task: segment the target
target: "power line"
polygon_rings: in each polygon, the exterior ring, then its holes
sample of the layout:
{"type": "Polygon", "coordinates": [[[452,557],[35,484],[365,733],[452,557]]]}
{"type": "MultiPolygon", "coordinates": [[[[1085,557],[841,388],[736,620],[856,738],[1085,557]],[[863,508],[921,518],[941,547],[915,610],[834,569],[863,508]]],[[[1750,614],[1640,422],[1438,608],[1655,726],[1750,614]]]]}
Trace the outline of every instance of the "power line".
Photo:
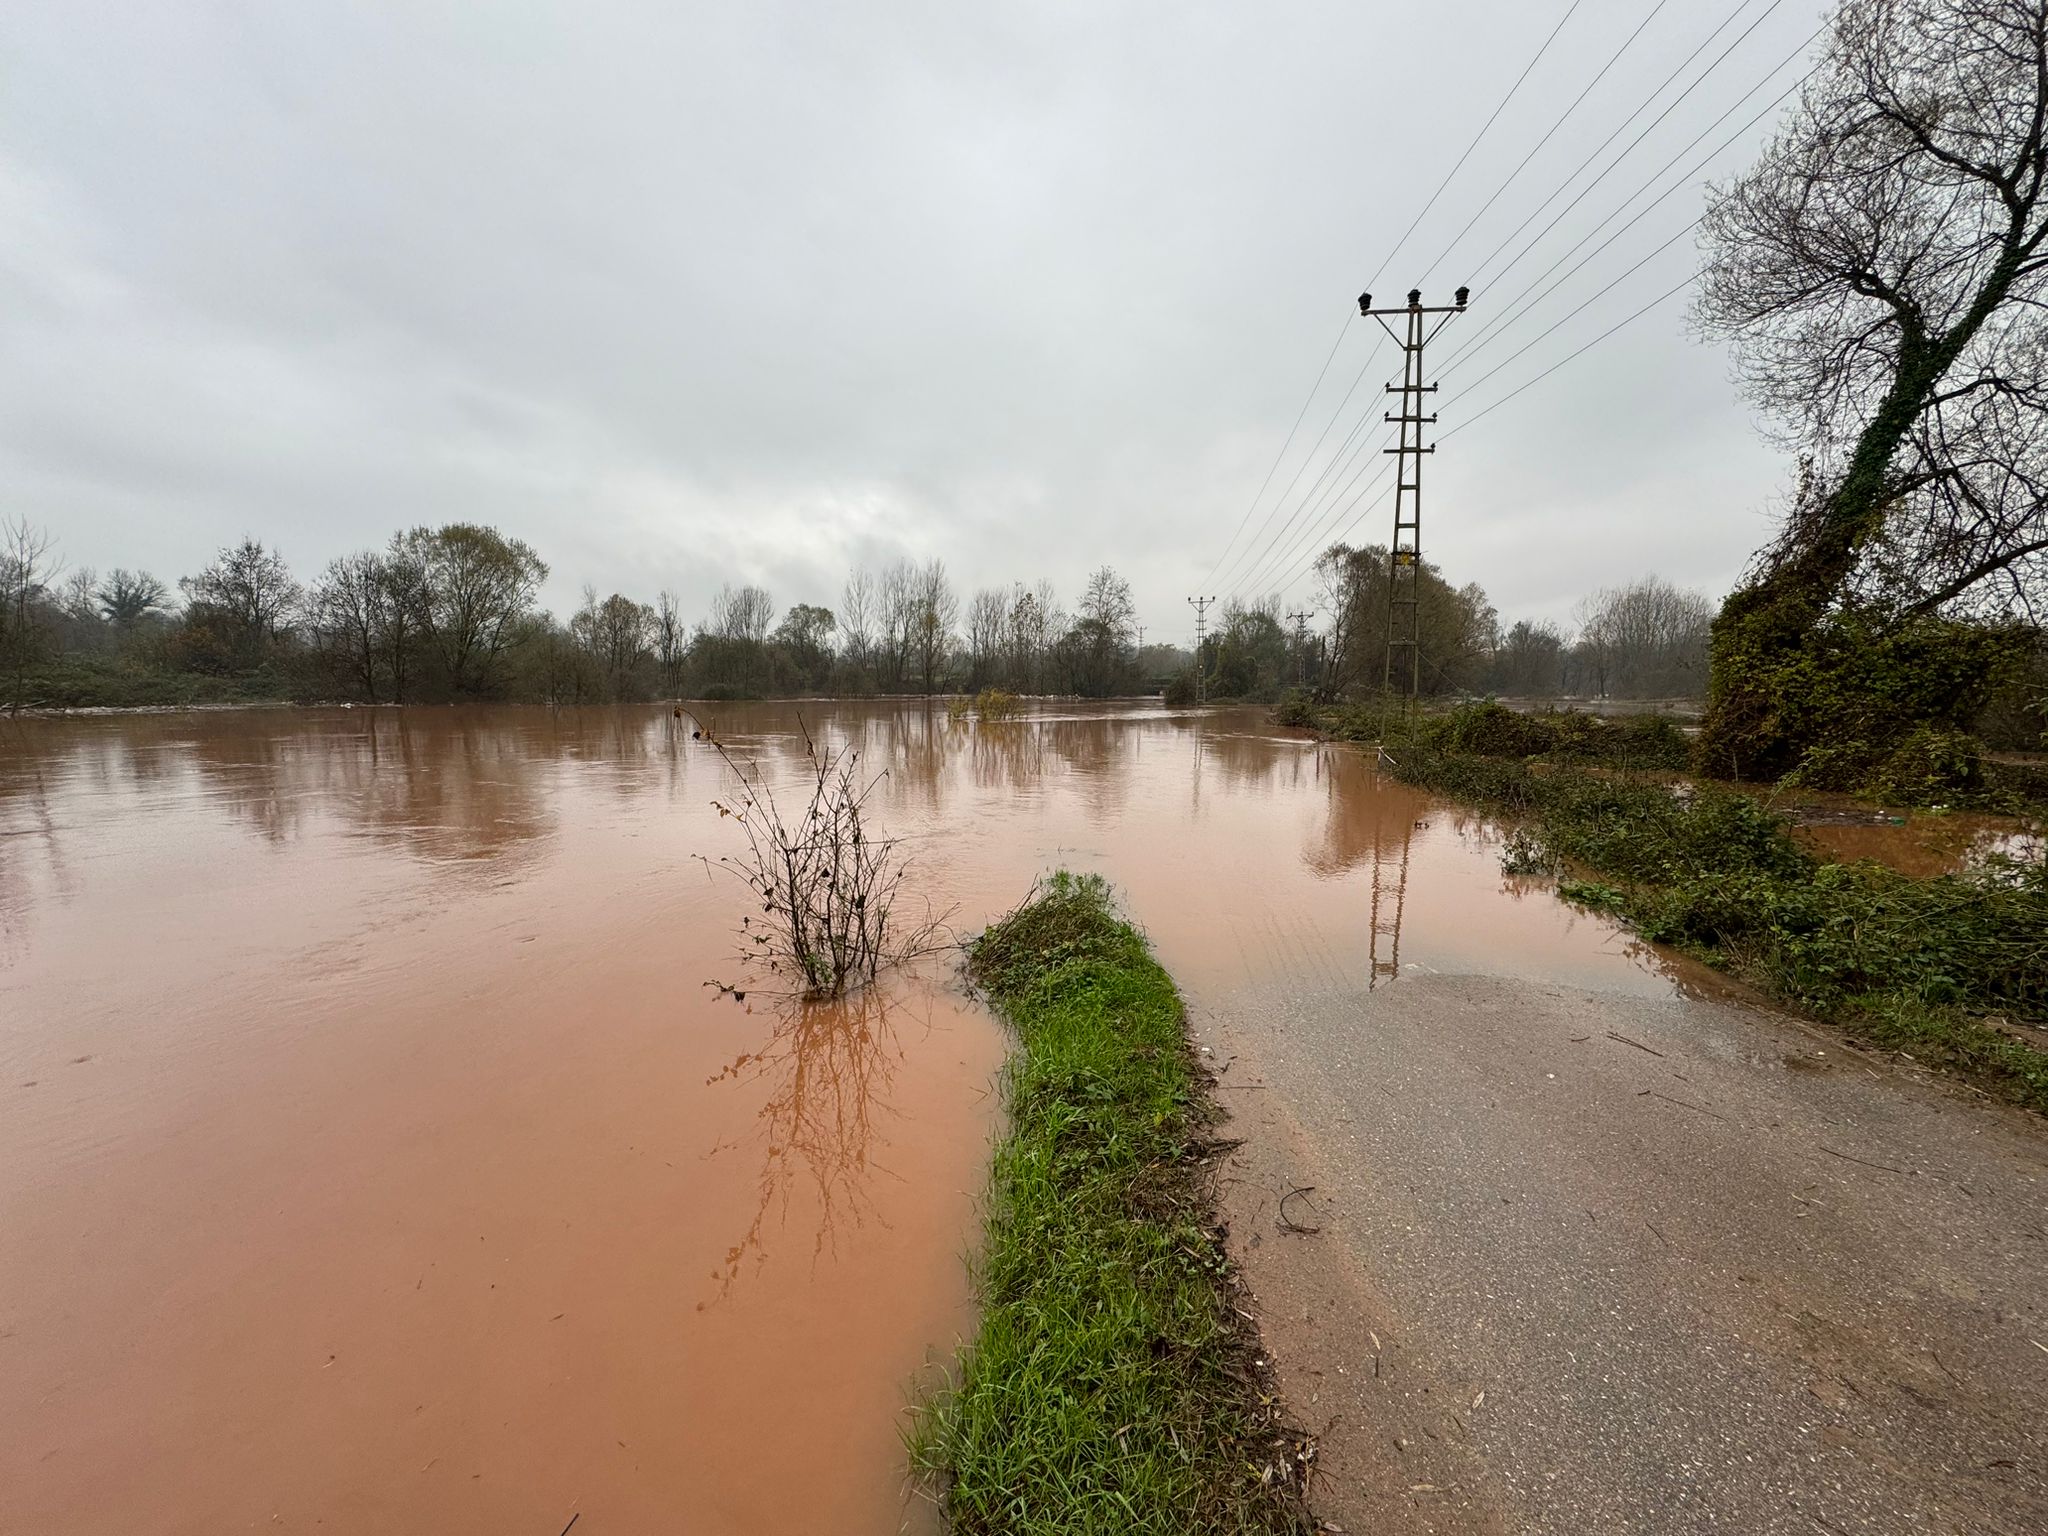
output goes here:
{"type": "Polygon", "coordinates": [[[1302,549],[1297,549],[1289,560],[1301,562],[1283,567],[1286,572],[1285,579],[1278,582],[1278,589],[1283,590],[1313,570],[1327,550],[1351,535],[1385,500],[1392,485],[1384,486],[1366,502],[1365,497],[1381,479],[1387,463],[1383,459],[1381,470],[1326,522],[1321,534],[1307,549],[1307,559],[1301,559],[1302,549]],[[1338,522],[1363,501],[1365,505],[1340,533],[1336,531],[1338,522]]]}
{"type": "MultiPolygon", "coordinates": [[[[1277,498],[1258,531],[1253,536],[1254,543],[1263,534],[1293,491],[1309,464],[1314,461],[1316,454],[1341,415],[1344,408],[1362,381],[1377,355],[1378,343],[1376,338],[1372,349],[1326,425],[1296,471],[1286,490],[1277,498]]],[[[1241,564],[1241,558],[1222,568],[1227,571],[1241,564]]]]}
{"type": "MultiPolygon", "coordinates": [[[[1752,97],[1819,36],[1825,26],[1808,37],[1700,133],[1535,278],[1509,304],[1512,314],[1452,354],[1442,368],[1446,376],[1458,363],[1481,350],[1566,282],[1669,197],[1693,184],[1691,178],[1741,138],[1801,87],[1808,75],[1801,75],[1686,171],[1540,294],[1528,296],[1588,241],[1646,191],[1680,159],[1752,97]]],[[[1697,227],[1700,220],[1696,219],[1657,249],[1697,227]]]]}
{"type": "Polygon", "coordinates": [[[1583,0],[1572,0],[1572,4],[1552,30],[1435,191],[1374,272],[1374,282],[1399,252],[1407,239],[1427,214],[1509,103],[1583,0]]]}
{"type": "Polygon", "coordinates": [[[1603,341],[1650,310],[1692,284],[1701,274],[1697,269],[1682,280],[1595,337],[1513,390],[1493,402],[1465,421],[1441,434],[1440,441],[1473,424],[1603,341]]]}
{"type": "MultiPolygon", "coordinates": [[[[1338,473],[1357,455],[1359,448],[1352,446],[1369,419],[1370,409],[1365,409],[1360,415],[1288,518],[1251,560],[1248,565],[1241,559],[1235,565],[1236,576],[1230,586],[1233,592],[1241,588],[1250,574],[1265,564],[1274,547],[1286,539],[1297,525],[1306,511],[1311,509],[1321,490],[1333,472],[1338,473]]],[[[1280,504],[1276,503],[1266,522],[1270,525],[1271,517],[1279,511],[1280,504]]],[[[1377,353],[1377,345],[1367,361],[1368,367],[1377,353]]],[[[1364,369],[1354,382],[1354,391],[1357,382],[1362,381],[1364,369]]],[[[1334,414],[1330,426],[1336,424],[1334,414]]],[[[1266,531],[1262,525],[1261,534],[1266,531]]]]}
{"type": "Polygon", "coordinates": [[[1603,297],[1669,247],[1693,232],[1701,221],[1696,220],[1667,239],[1572,310],[1470,384],[1467,388],[1476,389],[1599,299],[1603,297]]]}
{"type": "MultiPolygon", "coordinates": [[[[1753,1],[1741,0],[1733,12],[1702,40],[1614,131],[1472,271],[1476,283],[1491,265],[1547,207],[1627,129],[1753,1]]],[[[1651,131],[1710,76],[1738,45],[1784,2],[1772,0],[1768,7],[1688,86],[1603,169],[1500,274],[1495,274],[1496,279],[1517,264],[1537,242],[1625,160],[1651,131]]]]}
{"type": "MultiPolygon", "coordinates": [[[[1277,540],[1262,553],[1258,566],[1243,577],[1232,589],[1233,596],[1249,591],[1255,591],[1262,582],[1270,580],[1270,573],[1283,568],[1296,557],[1303,546],[1298,544],[1282,554],[1277,540]]],[[[1377,463],[1379,471],[1372,477],[1375,481],[1388,467],[1385,459],[1377,451],[1319,506],[1309,510],[1310,520],[1351,490],[1365,474],[1368,467],[1377,463]]],[[[1323,536],[1356,500],[1357,496],[1340,508],[1335,516],[1325,521],[1319,534],[1312,537],[1312,545],[1321,545],[1323,536]]],[[[1375,445],[1382,451],[1394,436],[1390,430],[1375,445]]],[[[1372,440],[1366,437],[1352,454],[1354,460],[1372,440]]]]}
{"type": "MultiPolygon", "coordinates": [[[[1641,209],[1622,226],[1542,293],[1525,303],[1521,302],[1568,258],[1638,198],[1646,191],[1681,158],[1717,127],[1726,120],[1762,88],[1781,70],[1809,46],[1826,28],[1822,27],[1811,34],[1795,49],[1769,71],[1759,82],[1748,89],[1737,99],[1736,103],[1711,122],[1671,159],[1617,206],[1615,210],[1593,227],[1572,247],[1567,250],[1530,284],[1526,286],[1510,305],[1512,312],[1507,317],[1485,331],[1454,353],[1444,366],[1443,373],[1444,377],[1460,362],[1466,360],[1484,348],[1489,342],[1506,333],[1511,326],[1538,303],[1555,291],[1623,234],[1680,188],[1688,184],[1688,178],[1732,144],[1796,90],[1805,77],[1793,83],[1756,113],[1732,135],[1699,161],[1662,193],[1641,209]]],[[[1590,298],[1583,302],[1562,318],[1548,327],[1539,335],[1481,377],[1477,382],[1482,383],[1548,336],[1637,271],[1652,258],[1697,227],[1700,220],[1696,219],[1684,229],[1667,239],[1647,255],[1600,289],[1590,298]]],[[[1629,152],[1625,150],[1601,175],[1583,191],[1589,192],[1610,172],[1620,164],[1629,152]]],[[[1703,80],[1728,55],[1725,51],[1708,70],[1699,77],[1703,80]]],[[[1261,573],[1271,566],[1270,548],[1265,559],[1260,564],[1261,573]]],[[[1642,140],[1640,134],[1637,140],[1631,144],[1630,149],[1642,140]]],[[[1758,16],[1757,21],[1761,21],[1764,17],[1758,16]]],[[[1695,49],[1695,56],[1701,50],[1695,49]]],[[[1737,44],[1743,39],[1738,37],[1737,44]]],[[[1731,43],[1730,50],[1736,45],[1731,43]]],[[[1696,80],[1695,86],[1701,81],[1696,80]]],[[[1331,525],[1325,524],[1326,529],[1331,525]]]]}
{"type": "Polygon", "coordinates": [[[1544,134],[1431,263],[1421,278],[1425,286],[1435,269],[1515,180],[1537,154],[1613,67],[1649,24],[1668,4],[1670,0],[1658,0],[1656,4],[1544,134]]]}
{"type": "Polygon", "coordinates": [[[1347,313],[1335,337],[1331,348],[1281,448],[1246,513],[1210,572],[1203,579],[1202,585],[1207,585],[1247,524],[1286,454],[1346,334],[1352,317],[1347,313]]]}

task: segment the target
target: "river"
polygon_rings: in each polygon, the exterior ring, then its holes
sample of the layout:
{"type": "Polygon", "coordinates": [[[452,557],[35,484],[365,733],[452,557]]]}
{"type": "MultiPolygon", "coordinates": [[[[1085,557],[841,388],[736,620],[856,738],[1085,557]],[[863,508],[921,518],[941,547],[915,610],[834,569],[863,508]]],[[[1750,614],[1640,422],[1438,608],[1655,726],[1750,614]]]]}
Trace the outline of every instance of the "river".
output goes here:
{"type": "MultiPolygon", "coordinates": [[[[734,788],[730,768],[667,708],[232,711],[71,717],[0,725],[0,1528],[51,1535],[262,1530],[553,1532],[891,1532],[929,1517],[904,1484],[900,1438],[907,1403],[973,1326],[966,1276],[1005,1040],[943,963],[831,1009],[728,996],[744,891],[705,862],[739,847],[713,802],[734,788]]],[[[1261,711],[1052,706],[983,726],[913,703],[801,705],[803,724],[883,774],[871,811],[916,859],[912,887],[970,933],[1056,865],[1104,871],[1189,991],[1239,995],[1282,977],[1365,991],[1423,972],[1495,975],[1661,998],[1676,985],[1663,963],[1611,927],[1502,876],[1492,829],[1377,775],[1359,754],[1270,729],[1261,711]]],[[[804,771],[798,705],[710,706],[719,740],[787,790],[804,771]]]]}

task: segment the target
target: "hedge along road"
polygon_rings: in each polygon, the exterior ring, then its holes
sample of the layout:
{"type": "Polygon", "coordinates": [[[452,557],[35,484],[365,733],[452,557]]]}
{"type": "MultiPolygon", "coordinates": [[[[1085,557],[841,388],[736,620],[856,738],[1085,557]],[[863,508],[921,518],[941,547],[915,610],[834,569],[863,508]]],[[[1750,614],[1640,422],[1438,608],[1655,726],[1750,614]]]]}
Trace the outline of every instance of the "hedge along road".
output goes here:
{"type": "MultiPolygon", "coordinates": [[[[778,1078],[707,1079],[777,1043],[772,1019],[703,992],[739,908],[689,858],[720,850],[712,771],[659,711],[435,711],[30,722],[31,750],[0,761],[0,1016],[27,1023],[0,1039],[0,1196],[12,1241],[0,1250],[0,1526],[83,1531],[154,1516],[494,1531],[555,1511],[623,1529],[687,1511],[718,1530],[895,1530],[903,1514],[897,1413],[917,1364],[971,1328],[959,1266],[982,1185],[999,1031],[942,993],[894,1032],[890,1072],[842,1072],[876,1147],[845,1150],[878,1219],[812,1225],[833,1187],[765,1180],[778,1078]],[[762,1478],[762,1452],[806,1475],[762,1478]]],[[[912,705],[803,706],[815,729],[857,737],[890,778],[876,800],[880,825],[913,839],[936,899],[975,927],[1054,865],[1106,873],[1184,991],[1248,1143],[1225,1197],[1297,1417],[1325,1433],[1323,1512],[1352,1530],[2038,1530],[2044,1520],[2043,1140],[2038,1125],[1694,982],[1598,919],[1502,877],[1487,824],[1372,775],[1357,753],[1288,737],[1251,712],[1037,706],[1026,720],[982,727],[912,705]]],[[[789,756],[794,709],[719,706],[717,729],[740,749],[789,756]]]]}

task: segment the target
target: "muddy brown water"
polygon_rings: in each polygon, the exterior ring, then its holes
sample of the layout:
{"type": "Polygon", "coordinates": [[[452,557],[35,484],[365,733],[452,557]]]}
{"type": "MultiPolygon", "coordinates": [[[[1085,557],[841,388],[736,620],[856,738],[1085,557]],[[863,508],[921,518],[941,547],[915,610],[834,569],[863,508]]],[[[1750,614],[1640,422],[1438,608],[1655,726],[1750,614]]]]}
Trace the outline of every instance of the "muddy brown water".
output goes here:
{"type": "MultiPolygon", "coordinates": [[[[698,861],[737,846],[711,803],[733,787],[727,769],[664,708],[261,711],[110,716],[0,725],[0,1527],[52,1536],[245,1529],[468,1533],[649,1532],[891,1531],[926,1520],[901,1471],[904,1404],[973,1324],[966,1277],[1005,1041],[942,964],[836,1009],[723,999],[742,895],[698,861]]],[[[972,931],[1056,865],[1106,872],[1185,985],[1219,989],[1303,974],[1370,988],[1428,969],[1550,980],[1663,997],[1684,982],[1610,925],[1500,875],[1495,830],[1376,775],[1358,754],[1269,729],[1258,712],[1043,707],[1020,721],[980,727],[916,705],[805,705],[808,726],[888,772],[874,810],[916,853],[922,889],[972,931]]],[[[802,767],[793,706],[718,706],[719,735],[786,784],[802,767]]]]}
{"type": "Polygon", "coordinates": [[[1997,855],[2025,862],[2039,862],[2048,843],[2039,824],[2015,818],[1972,812],[1932,812],[1907,808],[1878,814],[1861,805],[1845,804],[1840,819],[1817,819],[1795,826],[1793,836],[1820,859],[1838,862],[1873,861],[1919,879],[1959,873],[1997,855]]]}

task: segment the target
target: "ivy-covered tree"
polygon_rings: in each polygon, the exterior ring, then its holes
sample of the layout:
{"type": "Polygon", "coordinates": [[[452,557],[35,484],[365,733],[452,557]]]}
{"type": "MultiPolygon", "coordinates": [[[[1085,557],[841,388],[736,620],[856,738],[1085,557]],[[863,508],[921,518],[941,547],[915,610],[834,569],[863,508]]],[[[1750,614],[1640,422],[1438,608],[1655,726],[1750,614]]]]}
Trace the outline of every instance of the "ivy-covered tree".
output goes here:
{"type": "Polygon", "coordinates": [[[1715,771],[1774,775],[1844,729],[1896,734],[1978,697],[2006,642],[1998,630],[1942,620],[2038,617],[2048,571],[2048,243],[2048,7],[2035,0],[1845,0],[1828,49],[1786,125],[1750,172],[1714,193],[1704,224],[1709,261],[1695,316],[1705,330],[1732,340],[1744,386],[1806,466],[1789,518],[1717,619],[1702,754],[1715,771]]]}

